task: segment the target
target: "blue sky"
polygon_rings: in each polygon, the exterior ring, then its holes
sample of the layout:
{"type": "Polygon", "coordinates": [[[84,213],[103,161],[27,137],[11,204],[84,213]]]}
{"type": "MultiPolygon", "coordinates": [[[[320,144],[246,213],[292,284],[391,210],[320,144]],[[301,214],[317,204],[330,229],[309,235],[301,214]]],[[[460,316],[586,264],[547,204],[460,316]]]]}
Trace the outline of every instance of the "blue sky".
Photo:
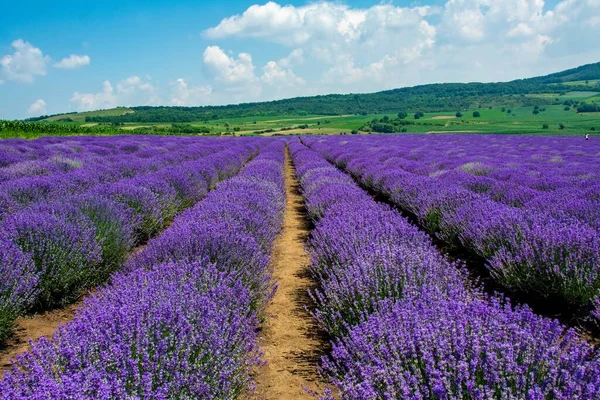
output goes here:
{"type": "Polygon", "coordinates": [[[326,2],[180,1],[108,1],[99,2],[63,1],[54,2],[34,1],[13,3],[3,9],[0,27],[0,118],[23,118],[45,114],[134,105],[199,105],[239,103],[313,94],[367,92],[434,82],[499,81],[548,73],[600,60],[600,48],[595,41],[600,33],[600,0],[427,0],[376,2],[363,0],[326,2]]]}

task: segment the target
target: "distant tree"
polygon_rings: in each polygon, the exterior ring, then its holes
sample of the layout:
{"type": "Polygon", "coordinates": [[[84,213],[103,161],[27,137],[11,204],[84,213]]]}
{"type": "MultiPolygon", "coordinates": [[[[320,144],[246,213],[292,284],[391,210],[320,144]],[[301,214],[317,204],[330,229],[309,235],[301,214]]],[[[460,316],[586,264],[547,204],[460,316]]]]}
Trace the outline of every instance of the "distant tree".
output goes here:
{"type": "Polygon", "coordinates": [[[596,128],[595,127],[591,127],[590,130],[592,131],[596,131],[596,128]]]}
{"type": "Polygon", "coordinates": [[[509,108],[506,112],[508,113],[506,114],[511,114],[512,112],[511,108],[510,110],[509,108]]]}
{"type": "Polygon", "coordinates": [[[564,111],[570,111],[571,109],[571,107],[567,106],[564,108],[564,111]]]}
{"type": "Polygon", "coordinates": [[[461,112],[457,112],[456,115],[457,118],[462,118],[463,114],[461,112]]]}
{"type": "Polygon", "coordinates": [[[387,123],[388,123],[390,119],[389,118],[387,115],[382,118],[382,122],[387,123]]]}
{"type": "Polygon", "coordinates": [[[421,117],[420,113],[415,113],[414,115],[414,119],[417,120],[421,118],[421,117]]]}
{"type": "Polygon", "coordinates": [[[600,112],[600,105],[599,105],[595,103],[588,103],[582,102],[577,108],[578,113],[589,112],[600,112]]]}
{"type": "Polygon", "coordinates": [[[241,130],[240,127],[234,127],[233,130],[235,132],[239,132],[241,130]]]}
{"type": "Polygon", "coordinates": [[[352,135],[356,135],[360,133],[356,130],[352,130],[351,133],[352,135]]]}
{"type": "Polygon", "coordinates": [[[421,116],[419,117],[424,117],[425,115],[425,113],[423,112],[419,112],[417,113],[421,116]]]}
{"type": "Polygon", "coordinates": [[[404,126],[401,130],[402,133],[406,133],[407,132],[407,128],[405,127],[404,126]]]}
{"type": "Polygon", "coordinates": [[[534,115],[538,115],[540,113],[539,109],[534,109],[533,112],[534,115]]]}
{"type": "Polygon", "coordinates": [[[564,130],[566,127],[564,123],[560,123],[559,125],[559,129],[562,130],[564,130]]]}
{"type": "Polygon", "coordinates": [[[501,111],[504,112],[506,112],[506,108],[504,107],[502,107],[501,111]]]}
{"type": "Polygon", "coordinates": [[[544,123],[542,127],[544,129],[549,129],[549,125],[550,124],[544,123]]]}
{"type": "Polygon", "coordinates": [[[398,118],[402,120],[403,119],[407,118],[408,116],[408,114],[406,112],[402,111],[398,113],[398,118]]]}
{"type": "Polygon", "coordinates": [[[479,111],[474,111],[473,113],[473,117],[476,118],[482,117],[481,116],[481,115],[479,111]]]}

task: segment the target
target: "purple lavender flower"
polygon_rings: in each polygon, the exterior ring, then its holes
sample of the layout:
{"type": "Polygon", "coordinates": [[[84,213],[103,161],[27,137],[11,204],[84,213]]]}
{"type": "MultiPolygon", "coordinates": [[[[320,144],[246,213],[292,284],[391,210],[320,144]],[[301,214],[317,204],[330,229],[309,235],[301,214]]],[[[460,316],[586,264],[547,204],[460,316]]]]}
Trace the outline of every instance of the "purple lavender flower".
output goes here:
{"type": "Polygon", "coordinates": [[[39,275],[33,262],[29,255],[22,252],[17,245],[8,238],[6,234],[0,232],[0,275],[2,278],[0,281],[0,342],[4,341],[11,331],[13,323],[16,317],[29,308],[38,293],[38,289],[39,275]]]}

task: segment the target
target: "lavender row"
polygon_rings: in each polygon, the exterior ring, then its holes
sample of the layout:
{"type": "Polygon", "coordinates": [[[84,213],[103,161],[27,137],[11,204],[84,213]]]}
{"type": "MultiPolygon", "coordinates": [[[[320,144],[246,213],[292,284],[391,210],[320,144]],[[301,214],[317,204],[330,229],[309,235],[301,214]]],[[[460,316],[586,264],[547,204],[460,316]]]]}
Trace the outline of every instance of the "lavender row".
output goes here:
{"type": "MultiPolygon", "coordinates": [[[[320,285],[313,295],[316,304],[315,317],[335,339],[330,356],[323,360],[323,370],[329,374],[342,399],[404,398],[409,399],[498,399],[513,398],[546,399],[594,398],[600,395],[600,361],[593,348],[559,323],[535,315],[527,308],[515,308],[502,299],[485,296],[478,288],[470,286],[463,271],[440,256],[428,237],[389,207],[376,202],[349,178],[315,152],[295,143],[291,147],[309,214],[315,219],[315,227],[309,245],[312,261],[311,272],[320,285]]],[[[333,398],[333,392],[324,397],[333,398]]]]}
{"type": "Polygon", "coordinates": [[[51,142],[47,137],[31,141],[11,140],[5,140],[0,143],[0,182],[5,183],[22,177],[47,176],[72,172],[89,166],[93,166],[118,164],[126,154],[129,159],[149,159],[158,155],[163,157],[167,152],[180,150],[183,146],[197,143],[197,139],[190,141],[177,141],[160,138],[136,140],[136,138],[123,136],[113,140],[95,138],[84,140],[77,138],[52,138],[51,142]]]}
{"type": "MultiPolygon", "coordinates": [[[[310,146],[325,155],[335,164],[349,172],[363,185],[386,196],[398,207],[413,214],[424,227],[450,245],[462,248],[484,259],[493,277],[502,285],[512,291],[555,303],[557,308],[566,313],[587,316],[600,287],[600,234],[588,225],[571,218],[557,218],[536,209],[510,207],[447,182],[426,176],[413,174],[397,167],[395,158],[380,159],[376,154],[377,145],[365,150],[363,140],[344,141],[324,139],[317,142],[308,140],[310,146]]],[[[395,138],[379,138],[377,142],[381,147],[391,140],[390,146],[394,149],[395,138]]]]}
{"type": "Polygon", "coordinates": [[[114,270],[120,266],[131,249],[142,241],[154,235],[178,213],[202,199],[211,185],[237,172],[243,163],[256,152],[257,147],[251,143],[245,143],[201,159],[184,163],[175,168],[167,168],[119,182],[101,185],[83,195],[68,196],[61,201],[42,204],[7,216],[0,227],[0,270],[4,279],[0,283],[0,341],[9,335],[15,318],[33,307],[40,309],[68,303],[82,291],[103,282],[114,270]]]}
{"type": "Polygon", "coordinates": [[[597,143],[581,141],[576,138],[514,137],[488,135],[475,138],[471,136],[455,135],[430,137],[412,136],[397,138],[375,137],[368,140],[368,151],[375,153],[380,162],[393,161],[395,167],[417,175],[426,176],[459,186],[482,196],[511,207],[534,209],[538,212],[546,213],[557,219],[576,219],[600,231],[600,209],[597,204],[600,199],[600,164],[598,158],[600,147],[597,143]]]}
{"type": "Polygon", "coordinates": [[[0,188],[0,219],[13,212],[41,203],[52,201],[57,201],[69,195],[80,194],[91,190],[96,186],[155,172],[161,169],[197,159],[228,148],[232,142],[217,140],[196,140],[192,142],[183,141],[178,143],[172,139],[164,144],[162,140],[150,141],[144,151],[133,152],[133,149],[139,149],[126,137],[115,138],[115,143],[124,142],[112,156],[102,153],[94,155],[92,159],[88,159],[77,156],[68,158],[63,157],[58,160],[59,171],[46,175],[34,174],[3,182],[0,188]]]}
{"type": "Polygon", "coordinates": [[[255,333],[262,305],[274,289],[261,283],[269,281],[268,256],[273,238],[281,225],[285,201],[283,181],[283,142],[274,142],[267,147],[236,176],[222,183],[196,206],[176,218],[172,226],[148,244],[129,264],[129,271],[116,274],[112,283],[87,299],[73,321],[57,331],[52,340],[42,339],[32,346],[32,350],[17,359],[16,364],[0,384],[1,399],[42,398],[221,398],[234,398],[250,389],[250,368],[261,362],[255,333]],[[172,246],[177,239],[182,246],[172,246]]]}

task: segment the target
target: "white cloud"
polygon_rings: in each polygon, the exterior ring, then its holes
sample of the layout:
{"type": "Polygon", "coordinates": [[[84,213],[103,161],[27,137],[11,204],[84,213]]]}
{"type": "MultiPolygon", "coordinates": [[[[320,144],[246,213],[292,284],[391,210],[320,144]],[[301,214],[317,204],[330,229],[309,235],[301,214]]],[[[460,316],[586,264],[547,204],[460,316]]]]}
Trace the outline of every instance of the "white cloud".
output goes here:
{"type": "Polygon", "coordinates": [[[28,107],[28,114],[33,115],[43,115],[47,113],[46,106],[46,102],[42,99],[38,99],[28,107]]]}
{"type": "Polygon", "coordinates": [[[219,46],[210,46],[205,49],[203,56],[203,61],[206,68],[211,75],[219,82],[230,85],[233,84],[241,84],[254,82],[256,79],[254,72],[254,67],[251,55],[247,53],[240,53],[237,59],[233,57],[229,57],[219,46]]]}
{"type": "Polygon", "coordinates": [[[382,29],[389,31],[404,27],[413,25],[422,18],[438,11],[435,7],[402,8],[386,4],[374,6],[368,9],[352,9],[346,5],[327,2],[314,3],[305,6],[297,7],[290,5],[282,6],[274,2],[269,2],[264,5],[254,5],[250,7],[241,15],[236,15],[222,20],[217,26],[207,29],[203,34],[210,39],[220,39],[230,37],[251,37],[291,46],[300,46],[312,41],[345,41],[367,40],[382,29]]]}
{"type": "Polygon", "coordinates": [[[302,85],[306,82],[303,79],[297,76],[289,69],[285,69],[280,66],[277,62],[269,61],[263,68],[263,74],[260,80],[268,85],[278,85],[289,86],[302,85]]]}
{"type": "Polygon", "coordinates": [[[434,7],[396,7],[390,4],[380,4],[366,9],[352,8],[347,5],[327,2],[315,3],[300,7],[280,5],[272,1],[264,5],[251,6],[243,14],[224,19],[215,27],[204,31],[206,37],[215,39],[231,37],[249,37],[295,47],[291,53],[278,61],[272,61],[266,64],[260,80],[265,84],[274,86],[285,82],[289,86],[304,86],[306,92],[315,92],[291,67],[302,66],[312,71],[321,70],[322,76],[321,82],[313,82],[319,86],[321,91],[347,91],[342,85],[353,85],[359,83],[364,86],[350,90],[375,90],[388,87],[390,83],[401,81],[404,74],[403,68],[412,61],[416,62],[432,49],[436,39],[436,28],[425,19],[441,10],[434,7]],[[312,62],[307,65],[304,60],[309,58],[312,62]],[[369,86],[371,82],[377,82],[377,86],[369,86]]]}
{"type": "Polygon", "coordinates": [[[77,55],[73,54],[68,57],[64,58],[60,61],[54,64],[54,68],[67,69],[76,69],[85,66],[89,65],[91,61],[90,57],[86,55],[77,55]]]}
{"type": "Polygon", "coordinates": [[[207,86],[190,87],[183,78],[178,78],[173,85],[172,83],[171,92],[171,104],[179,106],[196,106],[208,104],[210,103],[210,98],[212,91],[211,86],[205,85],[207,86]]]}
{"type": "Polygon", "coordinates": [[[13,54],[4,56],[0,61],[4,78],[8,80],[12,80],[30,84],[34,82],[36,76],[46,76],[46,65],[50,59],[48,56],[44,56],[41,50],[24,41],[20,38],[12,42],[12,46],[15,50],[13,54]]]}
{"type": "Polygon", "coordinates": [[[287,68],[296,65],[301,65],[304,61],[304,52],[302,48],[296,48],[287,56],[279,60],[277,63],[280,67],[287,68]]]}
{"type": "Polygon", "coordinates": [[[117,99],[110,81],[107,80],[103,82],[103,91],[96,93],[83,93],[75,92],[71,98],[70,101],[76,104],[77,109],[80,111],[84,111],[100,109],[112,108],[117,106],[117,99]]]}
{"type": "MultiPolygon", "coordinates": [[[[243,13],[226,18],[203,32],[207,39],[240,38],[279,44],[294,49],[289,56],[266,63],[257,81],[262,87],[261,98],[288,93],[312,94],[317,93],[374,91],[409,85],[448,81],[496,81],[538,75],[600,59],[600,50],[592,38],[600,34],[600,0],[562,0],[552,6],[546,0],[446,0],[442,6],[405,7],[384,3],[364,8],[354,7],[342,3],[323,1],[300,6],[282,5],[272,1],[251,6],[243,13]]],[[[236,61],[223,54],[224,64],[236,61]]],[[[219,90],[214,86],[213,96],[219,90]]]]}
{"type": "Polygon", "coordinates": [[[107,80],[103,82],[103,88],[101,92],[93,93],[85,93],[75,92],[72,96],[70,101],[74,103],[78,110],[82,111],[98,109],[112,108],[118,106],[149,105],[156,105],[161,104],[161,99],[156,88],[147,80],[145,81],[138,76],[132,76],[118,82],[115,90],[111,82],[107,80]]]}

